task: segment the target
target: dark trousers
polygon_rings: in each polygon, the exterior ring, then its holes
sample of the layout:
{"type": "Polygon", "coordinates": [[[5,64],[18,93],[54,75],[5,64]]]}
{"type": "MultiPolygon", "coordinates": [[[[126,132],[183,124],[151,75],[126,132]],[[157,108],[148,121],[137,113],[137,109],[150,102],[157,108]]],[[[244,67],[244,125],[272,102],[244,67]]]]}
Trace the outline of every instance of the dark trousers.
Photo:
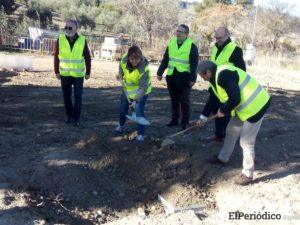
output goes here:
{"type": "Polygon", "coordinates": [[[170,82],[167,82],[168,89],[171,101],[172,119],[172,121],[177,122],[181,116],[181,125],[186,125],[189,123],[190,111],[190,98],[191,88],[187,86],[188,87],[183,87],[179,88],[178,86],[174,85],[170,82]]]}
{"type": "Polygon", "coordinates": [[[65,108],[67,116],[77,122],[80,118],[80,116],[82,105],[83,82],[83,78],[66,77],[61,76],[61,84],[63,93],[65,108]],[[72,95],[72,85],[74,88],[74,97],[75,103],[74,101],[74,106],[73,108],[72,95]]]}
{"type": "MultiPolygon", "coordinates": [[[[120,99],[120,111],[119,122],[120,126],[124,126],[127,118],[126,119],[127,112],[128,114],[129,104],[127,98],[124,92],[122,92],[120,99]]],[[[145,117],[144,110],[148,95],[145,95],[136,105],[136,110],[135,108],[136,116],[139,117],[145,117]]],[[[145,133],[145,125],[138,124],[138,135],[144,135],[145,133]]]]}
{"type": "MultiPolygon", "coordinates": [[[[230,119],[230,115],[226,115],[225,117],[220,118],[216,118],[215,121],[215,133],[216,137],[220,138],[224,138],[226,134],[226,129],[228,122],[229,124],[230,119]]],[[[221,104],[218,98],[216,96],[215,104],[212,111],[214,115],[215,114],[217,113],[219,109],[221,104]]]]}

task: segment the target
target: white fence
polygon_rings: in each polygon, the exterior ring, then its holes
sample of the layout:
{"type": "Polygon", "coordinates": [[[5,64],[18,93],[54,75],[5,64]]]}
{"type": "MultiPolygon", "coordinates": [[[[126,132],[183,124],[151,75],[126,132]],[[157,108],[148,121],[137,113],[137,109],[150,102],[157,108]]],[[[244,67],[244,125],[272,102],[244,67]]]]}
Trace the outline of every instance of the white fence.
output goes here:
{"type": "MultiPolygon", "coordinates": [[[[29,37],[21,37],[6,35],[0,35],[0,46],[3,47],[12,49],[16,49],[28,51],[39,52],[47,54],[53,54],[56,44],[56,39],[45,38],[41,40],[42,39],[33,39],[29,37]]],[[[89,46],[90,50],[93,54],[94,51],[100,51],[101,47],[101,45],[97,43],[89,42],[89,46]]]]}

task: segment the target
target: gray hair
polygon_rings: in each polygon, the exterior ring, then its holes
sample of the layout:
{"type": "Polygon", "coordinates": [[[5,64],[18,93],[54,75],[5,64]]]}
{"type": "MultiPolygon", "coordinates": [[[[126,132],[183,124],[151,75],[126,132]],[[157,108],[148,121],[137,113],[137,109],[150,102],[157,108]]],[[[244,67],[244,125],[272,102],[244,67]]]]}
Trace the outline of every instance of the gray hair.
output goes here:
{"type": "Polygon", "coordinates": [[[66,19],[66,24],[68,22],[74,24],[76,27],[77,29],[79,25],[77,21],[78,20],[72,19],[68,19],[67,21],[66,19]]]}
{"type": "Polygon", "coordinates": [[[208,60],[203,60],[205,61],[199,61],[197,68],[197,73],[201,73],[205,72],[209,70],[210,71],[214,71],[216,69],[217,65],[213,62],[208,60]]]}

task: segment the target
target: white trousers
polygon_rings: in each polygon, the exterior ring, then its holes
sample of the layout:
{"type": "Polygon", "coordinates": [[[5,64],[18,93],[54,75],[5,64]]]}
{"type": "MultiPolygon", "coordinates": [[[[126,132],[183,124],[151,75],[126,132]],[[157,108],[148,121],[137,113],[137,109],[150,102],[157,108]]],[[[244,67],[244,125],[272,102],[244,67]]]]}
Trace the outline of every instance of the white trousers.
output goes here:
{"type": "Polygon", "coordinates": [[[228,162],[233,151],[237,140],[240,136],[240,145],[243,151],[243,168],[242,173],[248,177],[253,177],[254,168],[255,154],[254,148],[257,135],[261,125],[263,118],[259,120],[259,121],[255,123],[243,122],[234,116],[230,121],[227,127],[226,131],[226,135],[222,149],[218,156],[219,160],[224,162],[228,162]]]}

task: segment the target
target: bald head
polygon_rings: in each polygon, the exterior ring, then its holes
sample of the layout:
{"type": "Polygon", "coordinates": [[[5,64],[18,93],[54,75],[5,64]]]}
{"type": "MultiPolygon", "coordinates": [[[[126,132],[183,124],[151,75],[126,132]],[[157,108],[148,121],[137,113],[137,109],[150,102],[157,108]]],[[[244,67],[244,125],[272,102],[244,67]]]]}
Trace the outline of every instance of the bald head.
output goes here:
{"type": "Polygon", "coordinates": [[[218,27],[215,31],[215,37],[217,45],[219,46],[225,43],[228,38],[230,37],[230,33],[227,27],[223,26],[222,27],[218,27]]]}

